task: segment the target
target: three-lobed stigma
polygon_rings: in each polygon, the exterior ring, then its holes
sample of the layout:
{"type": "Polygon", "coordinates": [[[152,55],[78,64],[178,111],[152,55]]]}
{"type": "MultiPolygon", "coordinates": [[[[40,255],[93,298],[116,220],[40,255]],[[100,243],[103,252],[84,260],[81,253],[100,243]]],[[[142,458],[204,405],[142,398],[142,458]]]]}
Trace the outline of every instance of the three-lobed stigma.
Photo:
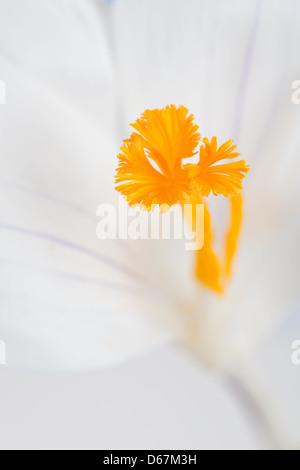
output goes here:
{"type": "Polygon", "coordinates": [[[223,258],[216,255],[213,249],[213,234],[210,215],[206,204],[205,208],[204,247],[197,252],[197,260],[195,274],[197,279],[216,292],[222,292],[229,277],[238,242],[242,217],[242,200],[241,193],[243,180],[250,169],[244,160],[235,160],[240,154],[236,152],[236,147],[231,139],[218,147],[217,138],[201,138],[198,125],[194,124],[194,116],[183,106],[170,105],[162,109],[146,110],[132,126],[135,130],[128,139],[124,140],[118,158],[119,162],[115,177],[116,188],[126,199],[130,206],[137,206],[148,211],[157,205],[161,208],[170,207],[176,204],[195,203],[203,203],[202,197],[207,198],[211,193],[216,196],[221,195],[230,199],[231,219],[225,239],[224,254],[223,258]],[[187,160],[197,155],[197,163],[191,163],[187,160]],[[201,141],[200,150],[196,149],[201,141]]]}

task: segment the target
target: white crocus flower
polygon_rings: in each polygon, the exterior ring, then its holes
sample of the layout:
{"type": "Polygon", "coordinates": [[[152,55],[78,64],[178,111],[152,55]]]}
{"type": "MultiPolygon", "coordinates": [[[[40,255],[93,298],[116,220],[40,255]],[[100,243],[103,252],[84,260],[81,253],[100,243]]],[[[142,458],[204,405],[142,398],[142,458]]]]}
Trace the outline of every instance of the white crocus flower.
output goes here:
{"type": "MultiPolygon", "coordinates": [[[[6,105],[1,105],[0,180],[0,271],[1,287],[0,336],[9,348],[9,365],[45,369],[89,369],[113,364],[178,335],[206,361],[227,369],[252,349],[267,331],[294,306],[298,299],[299,235],[299,108],[291,103],[292,83],[300,76],[300,63],[298,54],[300,6],[296,0],[239,1],[233,0],[117,0],[109,6],[104,2],[16,0],[1,3],[0,34],[0,78],[6,85],[6,105]],[[199,286],[193,278],[193,253],[184,250],[184,243],[168,241],[99,241],[96,236],[96,207],[102,203],[118,203],[113,181],[117,155],[122,139],[128,136],[128,126],[147,108],[163,107],[169,103],[184,104],[194,115],[203,135],[216,135],[223,141],[234,138],[242,155],[252,166],[245,187],[245,210],[243,234],[232,281],[225,297],[218,297],[199,286]],[[198,334],[190,336],[191,326],[198,334]]],[[[217,203],[216,214],[222,216],[224,208],[217,203]]]]}

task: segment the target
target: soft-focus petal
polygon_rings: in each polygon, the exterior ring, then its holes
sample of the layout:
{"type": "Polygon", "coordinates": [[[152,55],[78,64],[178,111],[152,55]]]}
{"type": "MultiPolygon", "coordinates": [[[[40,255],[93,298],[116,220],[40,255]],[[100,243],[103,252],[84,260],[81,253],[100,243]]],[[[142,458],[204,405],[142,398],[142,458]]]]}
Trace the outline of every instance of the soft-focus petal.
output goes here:
{"type": "Polygon", "coordinates": [[[164,106],[169,103],[184,104],[194,115],[203,135],[210,137],[217,135],[223,141],[228,140],[231,136],[233,122],[235,118],[237,93],[239,87],[249,40],[257,14],[258,2],[250,0],[239,2],[232,0],[191,0],[187,2],[183,0],[129,0],[125,2],[117,0],[112,4],[115,43],[121,83],[126,122],[130,122],[145,109],[164,106]]]}
{"type": "MultiPolygon", "coordinates": [[[[198,324],[198,336],[188,322],[187,331],[193,330],[193,340],[210,361],[225,364],[249,350],[280,316],[286,313],[298,297],[297,274],[300,258],[298,243],[300,228],[298,224],[300,196],[298,180],[299,166],[299,108],[291,103],[291,84],[300,74],[300,64],[297,46],[300,39],[299,21],[300,15],[299,1],[291,0],[287,9],[281,0],[212,1],[154,0],[121,2],[117,0],[113,6],[114,33],[123,95],[125,122],[129,122],[145,108],[165,105],[170,102],[187,106],[194,115],[201,133],[208,136],[217,135],[223,141],[233,138],[243,158],[250,163],[251,171],[245,185],[245,207],[243,236],[233,273],[233,281],[226,298],[218,299],[208,294],[205,302],[201,294],[201,306],[196,294],[194,299],[188,299],[186,308],[191,314],[191,325],[198,324]],[[197,320],[197,304],[200,312],[197,320]]],[[[227,213],[222,202],[213,201],[214,225],[219,226],[227,213]]]]}
{"type": "Polygon", "coordinates": [[[7,87],[7,104],[0,108],[0,130],[1,134],[0,157],[1,164],[0,177],[0,280],[1,285],[0,338],[7,343],[7,365],[52,368],[89,368],[108,365],[147,348],[161,339],[161,333],[147,321],[146,310],[157,310],[154,296],[149,295],[148,281],[132,260],[122,243],[115,240],[99,241],[96,236],[96,210],[99,203],[116,202],[113,187],[113,157],[117,152],[117,131],[116,94],[113,67],[105,21],[105,10],[96,9],[94,2],[55,1],[51,2],[21,1],[1,3],[0,35],[3,46],[0,53],[1,73],[7,87]]]}
{"type": "Polygon", "coordinates": [[[300,384],[299,364],[300,352],[300,321],[298,304],[287,316],[284,320],[280,322],[275,330],[253,355],[234,369],[233,373],[240,385],[247,390],[260,411],[271,435],[279,448],[294,450],[300,448],[300,410],[299,406],[300,384]]]}

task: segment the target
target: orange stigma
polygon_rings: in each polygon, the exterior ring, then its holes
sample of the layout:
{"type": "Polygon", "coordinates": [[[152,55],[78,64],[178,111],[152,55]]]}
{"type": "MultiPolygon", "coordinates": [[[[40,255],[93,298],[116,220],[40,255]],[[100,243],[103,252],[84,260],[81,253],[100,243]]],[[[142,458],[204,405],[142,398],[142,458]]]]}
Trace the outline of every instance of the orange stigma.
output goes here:
{"type": "Polygon", "coordinates": [[[234,161],[240,154],[235,152],[236,146],[231,139],[218,148],[216,136],[209,140],[204,138],[198,152],[197,148],[201,138],[198,127],[194,122],[194,116],[183,106],[170,105],[162,109],[146,110],[132,126],[136,130],[124,142],[118,157],[119,161],[115,180],[117,189],[126,199],[130,206],[138,206],[144,210],[150,210],[156,206],[163,208],[177,204],[202,204],[211,193],[215,196],[221,195],[230,199],[231,219],[225,241],[223,258],[216,256],[213,246],[213,233],[210,215],[206,203],[204,215],[204,247],[197,251],[195,275],[198,281],[216,292],[223,292],[231,272],[232,264],[238,244],[242,218],[242,182],[250,168],[244,160],[234,161]],[[199,152],[199,160],[196,164],[185,162],[199,152]],[[223,160],[231,160],[228,162],[219,163],[223,160]]]}

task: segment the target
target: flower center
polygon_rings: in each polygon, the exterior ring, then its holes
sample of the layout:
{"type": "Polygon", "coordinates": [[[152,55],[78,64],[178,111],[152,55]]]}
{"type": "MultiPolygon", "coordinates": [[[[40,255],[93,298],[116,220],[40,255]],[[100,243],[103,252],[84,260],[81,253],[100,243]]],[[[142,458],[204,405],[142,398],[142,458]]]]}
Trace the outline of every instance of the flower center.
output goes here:
{"type": "Polygon", "coordinates": [[[163,213],[168,205],[170,207],[176,204],[205,204],[204,231],[204,247],[197,251],[195,275],[198,281],[217,292],[222,292],[230,275],[240,232],[242,216],[242,182],[249,169],[244,160],[235,160],[239,155],[235,150],[236,146],[231,139],[218,148],[216,136],[209,141],[206,137],[202,141],[198,126],[194,122],[194,116],[183,106],[170,105],[162,109],[146,110],[132,126],[136,130],[125,140],[118,156],[119,162],[115,178],[116,188],[126,199],[130,206],[139,205],[142,210],[149,210],[158,205],[163,213]],[[213,248],[213,234],[210,213],[203,199],[212,193],[215,197],[221,195],[230,199],[231,219],[225,239],[224,258],[218,257],[213,248]],[[199,161],[195,163],[183,163],[198,153],[196,149],[200,141],[199,161]],[[223,160],[234,160],[226,163],[219,163],[223,160]]]}

